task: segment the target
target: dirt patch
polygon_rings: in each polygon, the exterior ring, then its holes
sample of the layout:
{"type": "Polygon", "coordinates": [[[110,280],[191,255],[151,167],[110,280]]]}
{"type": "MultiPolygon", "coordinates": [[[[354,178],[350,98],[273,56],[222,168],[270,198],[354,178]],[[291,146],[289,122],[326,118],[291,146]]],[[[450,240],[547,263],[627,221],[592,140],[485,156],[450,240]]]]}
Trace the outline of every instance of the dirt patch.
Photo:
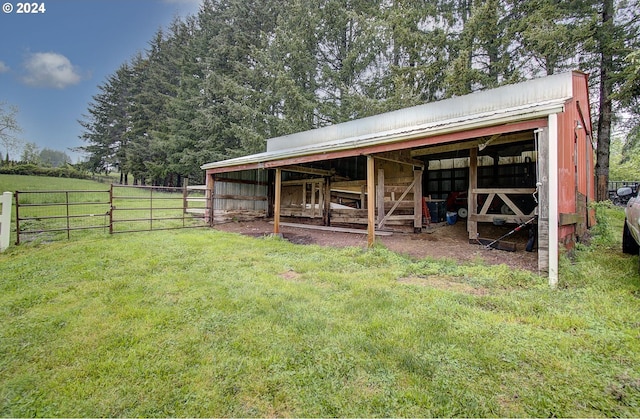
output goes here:
{"type": "MultiPolygon", "coordinates": [[[[503,264],[515,268],[537,272],[538,252],[525,252],[526,244],[529,236],[526,228],[509,236],[506,240],[515,244],[516,252],[510,252],[486,248],[479,244],[469,243],[465,222],[459,222],[453,225],[438,224],[420,233],[406,232],[395,232],[390,236],[380,236],[375,239],[390,250],[418,259],[429,258],[444,258],[456,260],[462,263],[471,261],[491,265],[503,264]]],[[[360,234],[314,230],[296,227],[282,226],[281,231],[283,238],[294,243],[303,245],[314,244],[323,246],[342,247],[352,246],[363,248],[367,246],[367,234],[360,234]]],[[[265,220],[230,222],[213,226],[218,230],[238,233],[255,237],[267,236],[273,232],[273,225],[265,220]]],[[[480,238],[496,239],[512,230],[516,225],[495,226],[491,224],[480,224],[478,228],[480,238]]]]}
{"type": "Polygon", "coordinates": [[[301,275],[293,270],[289,270],[280,274],[280,277],[287,281],[296,282],[298,281],[301,275]]]}

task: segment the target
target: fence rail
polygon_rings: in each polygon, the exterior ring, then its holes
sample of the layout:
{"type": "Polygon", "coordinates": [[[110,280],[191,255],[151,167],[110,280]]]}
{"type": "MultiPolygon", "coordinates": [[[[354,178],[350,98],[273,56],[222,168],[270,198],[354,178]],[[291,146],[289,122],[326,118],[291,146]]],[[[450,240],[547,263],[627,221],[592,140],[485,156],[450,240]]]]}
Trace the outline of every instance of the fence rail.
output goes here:
{"type": "Polygon", "coordinates": [[[16,208],[16,244],[37,239],[50,241],[60,239],[62,235],[69,239],[72,232],[92,230],[99,230],[113,234],[117,233],[201,227],[210,221],[205,218],[210,212],[206,210],[210,205],[206,190],[192,187],[177,188],[117,185],[113,185],[107,190],[39,191],[18,191],[14,193],[16,208]]]}

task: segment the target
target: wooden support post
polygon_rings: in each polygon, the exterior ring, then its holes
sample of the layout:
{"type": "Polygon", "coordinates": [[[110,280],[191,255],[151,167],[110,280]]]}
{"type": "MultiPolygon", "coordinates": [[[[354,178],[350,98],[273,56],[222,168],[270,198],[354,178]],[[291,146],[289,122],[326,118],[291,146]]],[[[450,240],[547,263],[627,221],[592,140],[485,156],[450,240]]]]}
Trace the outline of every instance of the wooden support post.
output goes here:
{"type": "Polygon", "coordinates": [[[275,168],[275,192],[274,215],[274,235],[280,235],[280,224],[281,202],[281,198],[282,176],[282,172],[281,168],[275,168]]]}
{"type": "Polygon", "coordinates": [[[323,201],[324,205],[323,218],[323,226],[330,226],[330,222],[331,200],[331,177],[325,177],[324,188],[324,197],[323,201]]]}
{"type": "Polygon", "coordinates": [[[414,170],[414,232],[420,232],[422,229],[422,199],[423,201],[422,192],[422,185],[423,169],[414,170]]]}
{"type": "Polygon", "coordinates": [[[475,147],[470,150],[469,177],[468,206],[467,229],[469,237],[469,240],[476,240],[478,237],[478,227],[477,222],[474,216],[477,214],[477,195],[475,191],[477,189],[478,171],[478,148],[475,147]]]}
{"type": "Polygon", "coordinates": [[[215,174],[211,174],[213,175],[208,176],[206,180],[206,191],[205,195],[207,200],[205,207],[206,218],[210,227],[214,224],[214,202],[215,182],[215,178],[216,180],[215,174]]]}
{"type": "Polygon", "coordinates": [[[548,151],[549,147],[548,140],[548,130],[545,128],[537,131],[538,151],[537,161],[539,166],[539,172],[540,178],[537,179],[538,185],[538,265],[539,273],[548,273],[549,265],[549,194],[548,181],[549,183],[548,173],[549,169],[548,164],[548,151]]]}
{"type": "Polygon", "coordinates": [[[302,214],[306,214],[307,210],[307,184],[304,180],[302,183],[302,214]]]}
{"type": "Polygon", "coordinates": [[[316,182],[310,182],[311,192],[311,201],[310,205],[311,213],[311,218],[315,218],[316,212],[316,182]]]}
{"type": "Polygon", "coordinates": [[[368,226],[367,230],[368,238],[368,246],[369,248],[373,246],[375,241],[375,164],[373,156],[369,155],[367,157],[367,194],[368,226]]]}
{"type": "Polygon", "coordinates": [[[384,201],[385,189],[385,178],[384,169],[378,169],[378,181],[376,189],[376,198],[377,222],[379,224],[379,228],[383,228],[383,222],[385,214],[384,201]]]}

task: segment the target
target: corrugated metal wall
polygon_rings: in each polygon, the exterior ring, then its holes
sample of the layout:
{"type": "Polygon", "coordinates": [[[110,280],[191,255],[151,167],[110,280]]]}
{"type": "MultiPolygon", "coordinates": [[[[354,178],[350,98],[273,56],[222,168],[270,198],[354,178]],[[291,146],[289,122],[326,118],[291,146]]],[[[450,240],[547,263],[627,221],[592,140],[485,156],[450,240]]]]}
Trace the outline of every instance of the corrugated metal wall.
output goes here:
{"type": "Polygon", "coordinates": [[[268,170],[249,170],[247,171],[233,172],[225,173],[224,176],[217,177],[214,186],[214,196],[213,205],[214,211],[219,210],[227,211],[232,210],[263,211],[267,211],[268,203],[266,199],[268,186],[268,170]],[[218,198],[219,196],[258,197],[266,197],[262,200],[258,199],[240,199],[218,198]]]}

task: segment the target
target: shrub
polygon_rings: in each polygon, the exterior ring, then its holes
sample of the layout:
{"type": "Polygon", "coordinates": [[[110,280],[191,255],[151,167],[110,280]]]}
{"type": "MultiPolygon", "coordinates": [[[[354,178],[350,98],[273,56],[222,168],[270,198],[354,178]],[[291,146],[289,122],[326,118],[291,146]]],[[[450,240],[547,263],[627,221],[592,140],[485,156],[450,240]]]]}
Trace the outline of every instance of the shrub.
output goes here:
{"type": "Polygon", "coordinates": [[[26,163],[28,164],[6,165],[0,167],[0,174],[18,175],[37,176],[43,176],[67,178],[85,179],[89,179],[90,177],[87,172],[78,170],[76,167],[69,165],[55,168],[51,167],[41,167],[34,164],[26,163]]]}

